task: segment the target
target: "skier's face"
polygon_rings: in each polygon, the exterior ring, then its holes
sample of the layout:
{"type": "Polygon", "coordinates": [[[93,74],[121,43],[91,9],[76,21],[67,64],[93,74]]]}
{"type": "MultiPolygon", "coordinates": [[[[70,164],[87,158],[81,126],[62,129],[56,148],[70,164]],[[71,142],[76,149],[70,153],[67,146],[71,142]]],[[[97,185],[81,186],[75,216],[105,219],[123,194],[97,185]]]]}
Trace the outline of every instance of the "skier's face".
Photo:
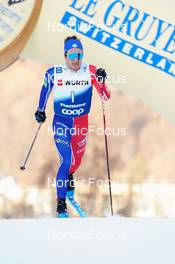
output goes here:
{"type": "Polygon", "coordinates": [[[69,68],[73,70],[74,71],[78,71],[80,68],[82,62],[82,58],[83,52],[82,50],[77,48],[72,48],[74,49],[70,49],[67,54],[67,56],[65,56],[66,62],[69,68]]]}

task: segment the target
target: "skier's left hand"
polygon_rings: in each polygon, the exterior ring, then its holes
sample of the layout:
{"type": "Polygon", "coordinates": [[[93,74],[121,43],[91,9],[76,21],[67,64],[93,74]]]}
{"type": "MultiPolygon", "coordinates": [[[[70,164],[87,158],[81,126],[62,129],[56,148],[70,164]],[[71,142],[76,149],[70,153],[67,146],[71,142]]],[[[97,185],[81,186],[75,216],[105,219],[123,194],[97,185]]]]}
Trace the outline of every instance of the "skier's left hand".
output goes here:
{"type": "Polygon", "coordinates": [[[101,69],[97,69],[96,76],[96,77],[98,81],[99,82],[103,82],[104,84],[106,77],[107,79],[107,74],[105,70],[106,69],[99,68],[101,69]]]}

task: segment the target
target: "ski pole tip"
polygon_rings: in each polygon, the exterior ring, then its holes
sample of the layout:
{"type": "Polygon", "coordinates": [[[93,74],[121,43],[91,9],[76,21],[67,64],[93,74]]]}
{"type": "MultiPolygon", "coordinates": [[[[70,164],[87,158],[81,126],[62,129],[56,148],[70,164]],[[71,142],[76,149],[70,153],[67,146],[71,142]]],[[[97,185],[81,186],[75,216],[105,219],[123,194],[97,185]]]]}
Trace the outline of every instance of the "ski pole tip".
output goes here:
{"type": "Polygon", "coordinates": [[[20,168],[21,170],[25,170],[25,166],[21,166],[20,168]]]}

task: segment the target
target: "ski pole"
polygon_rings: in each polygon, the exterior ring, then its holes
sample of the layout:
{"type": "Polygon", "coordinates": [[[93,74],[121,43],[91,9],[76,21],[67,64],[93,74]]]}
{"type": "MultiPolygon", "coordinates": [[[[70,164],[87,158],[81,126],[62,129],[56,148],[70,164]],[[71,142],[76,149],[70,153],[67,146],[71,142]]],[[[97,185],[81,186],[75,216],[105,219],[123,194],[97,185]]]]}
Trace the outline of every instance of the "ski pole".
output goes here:
{"type": "Polygon", "coordinates": [[[105,104],[103,96],[102,97],[102,108],[103,120],[104,132],[105,144],[106,158],[107,170],[108,176],[109,188],[110,204],[111,214],[113,217],[113,204],[112,195],[111,180],[110,170],[109,159],[108,144],[108,142],[106,132],[106,119],[105,108],[105,104]]]}
{"type": "Polygon", "coordinates": [[[40,129],[42,125],[42,121],[39,125],[39,127],[38,127],[33,140],[28,152],[25,160],[24,163],[20,168],[21,170],[25,170],[26,168],[26,164],[27,162],[33,147],[38,135],[40,129]]]}

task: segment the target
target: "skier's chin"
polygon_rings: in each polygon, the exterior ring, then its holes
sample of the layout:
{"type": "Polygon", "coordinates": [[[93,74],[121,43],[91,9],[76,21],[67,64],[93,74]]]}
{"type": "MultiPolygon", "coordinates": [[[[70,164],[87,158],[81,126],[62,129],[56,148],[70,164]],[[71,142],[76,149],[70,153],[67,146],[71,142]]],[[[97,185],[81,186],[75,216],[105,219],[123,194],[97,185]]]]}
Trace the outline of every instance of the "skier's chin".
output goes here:
{"type": "Polygon", "coordinates": [[[71,67],[72,69],[72,70],[76,71],[80,69],[80,66],[81,64],[77,62],[78,63],[72,63],[71,67]]]}

